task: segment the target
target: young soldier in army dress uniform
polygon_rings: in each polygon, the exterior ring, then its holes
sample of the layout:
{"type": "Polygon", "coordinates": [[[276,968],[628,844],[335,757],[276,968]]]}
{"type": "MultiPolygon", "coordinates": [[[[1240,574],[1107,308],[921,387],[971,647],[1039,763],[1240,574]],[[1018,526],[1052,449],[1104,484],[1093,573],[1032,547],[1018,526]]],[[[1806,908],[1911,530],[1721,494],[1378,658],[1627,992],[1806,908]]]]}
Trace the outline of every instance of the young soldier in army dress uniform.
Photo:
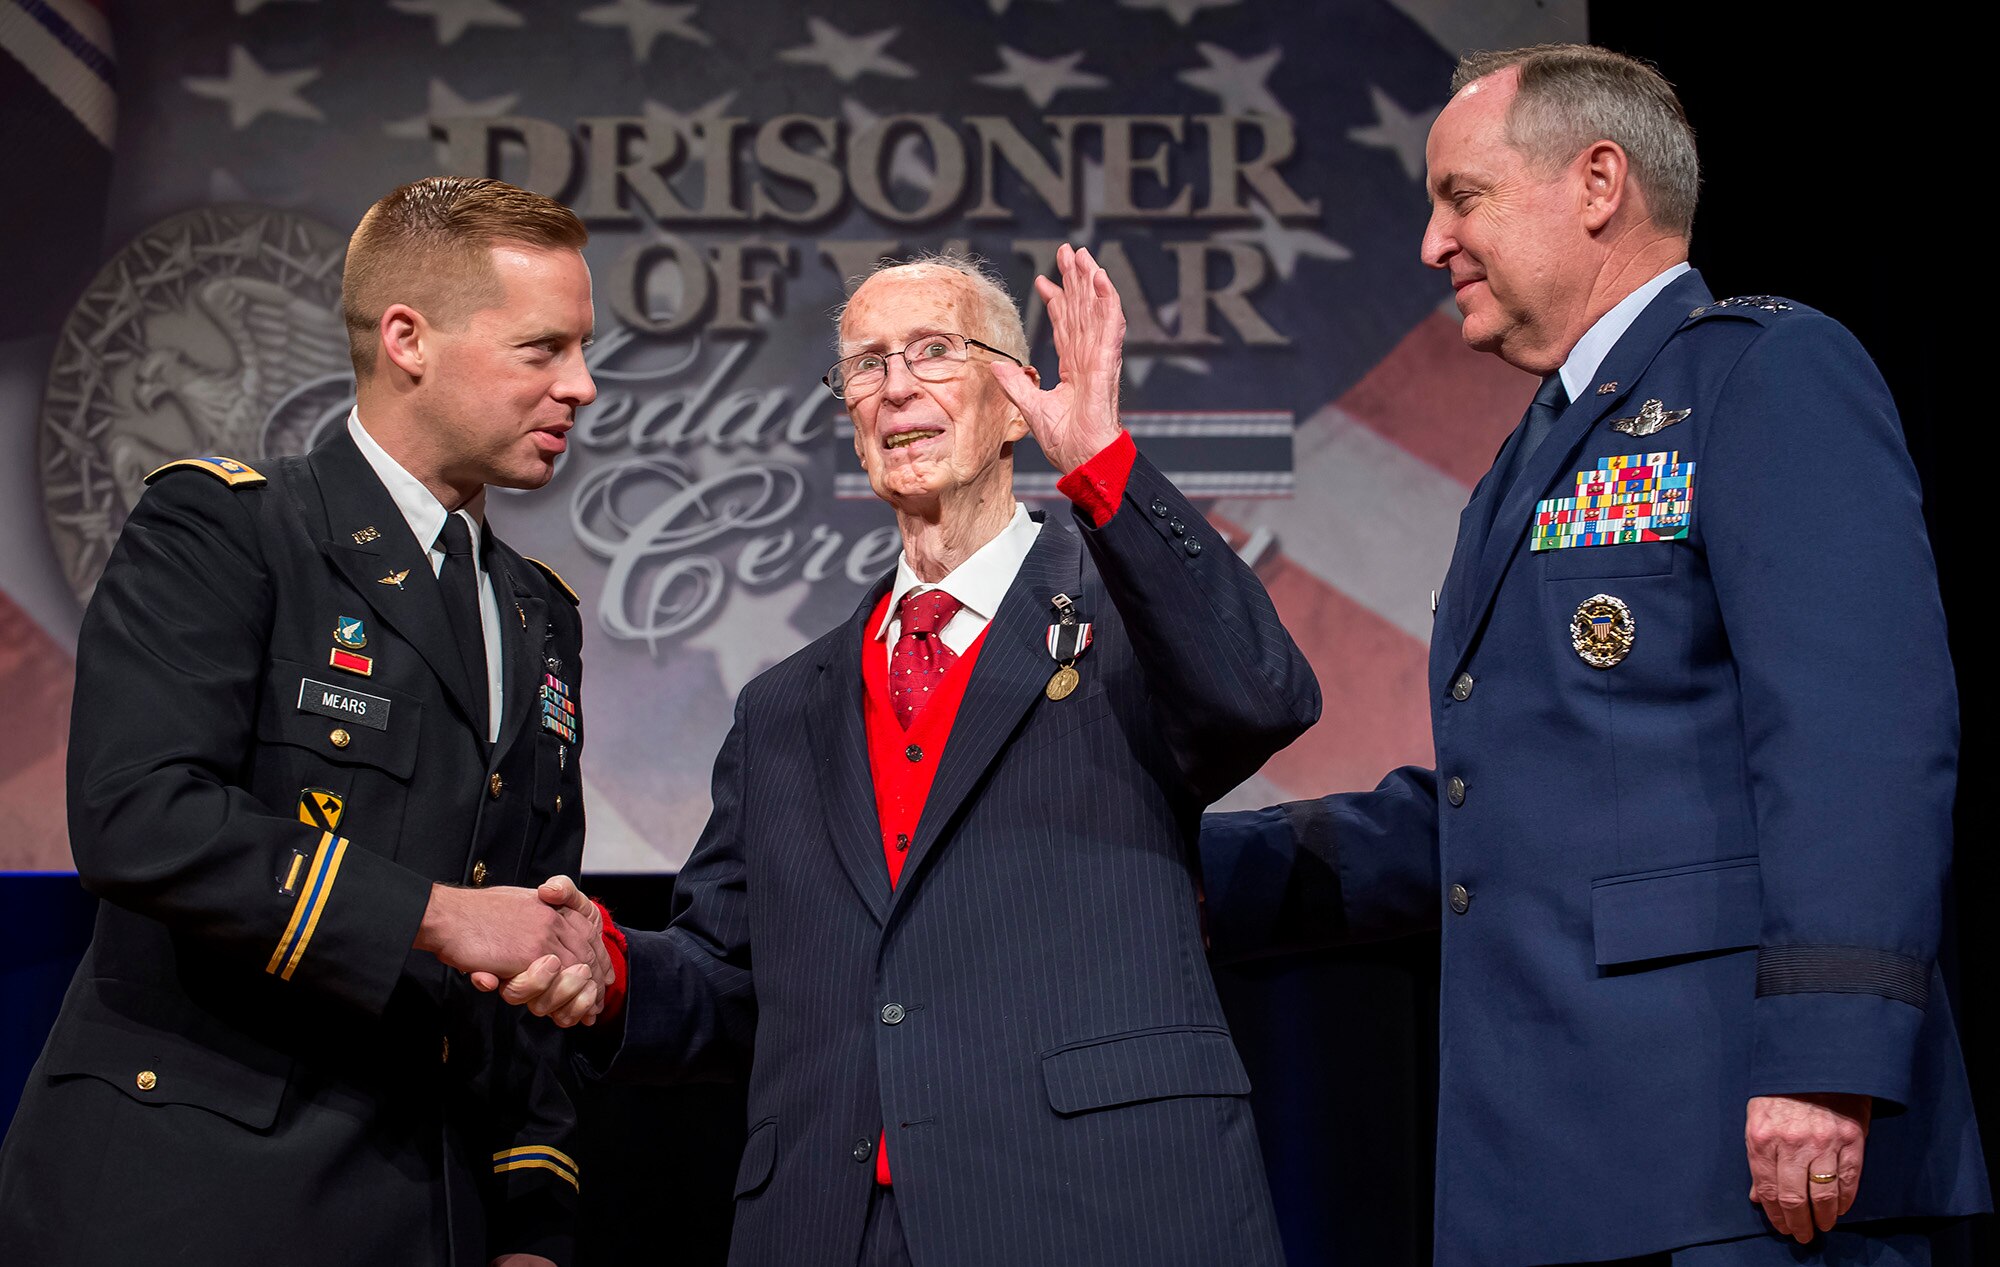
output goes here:
{"type": "Polygon", "coordinates": [[[549,907],[528,886],[579,866],[582,838],[578,598],[554,573],[509,549],[482,523],[486,484],[532,489],[549,481],[576,411],[595,397],[583,353],[593,325],[583,226],[561,205],[496,181],[432,178],[397,189],[369,210],[351,242],[342,294],[359,388],[348,426],[308,456],[252,465],[223,455],[172,462],[154,473],[111,558],[82,624],[68,772],[71,837],[81,880],[103,899],[94,937],[0,1154],[0,1259],[22,1263],[538,1264],[567,1262],[579,1178],[554,1026],[472,989],[462,972],[517,972],[545,958],[588,975],[599,945],[584,912],[549,907]]]}

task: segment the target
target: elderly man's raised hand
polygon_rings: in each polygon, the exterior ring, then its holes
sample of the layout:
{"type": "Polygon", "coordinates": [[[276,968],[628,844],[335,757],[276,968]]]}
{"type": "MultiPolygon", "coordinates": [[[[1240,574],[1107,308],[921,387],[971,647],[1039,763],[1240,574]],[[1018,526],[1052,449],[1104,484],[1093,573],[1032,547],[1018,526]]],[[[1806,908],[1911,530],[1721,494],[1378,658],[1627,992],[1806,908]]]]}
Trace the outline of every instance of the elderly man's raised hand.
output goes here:
{"type": "Polygon", "coordinates": [[[996,361],[990,366],[998,382],[1024,418],[1042,451],[1061,473],[1070,473],[1119,436],[1119,384],[1126,324],[1118,294],[1109,276],[1087,251],[1064,245],[1056,253],[1060,285],[1038,276],[1034,285],[1047,305],[1058,362],[1058,384],[1044,392],[1022,367],[996,361]]]}
{"type": "Polygon", "coordinates": [[[472,973],[473,985],[484,991],[498,990],[507,1003],[525,1007],[535,1015],[550,1017],[560,1027],[594,1024],[604,1005],[614,968],[602,945],[602,917],[599,908],[566,876],[556,876],[544,882],[535,893],[545,905],[588,927],[595,952],[589,962],[566,964],[555,956],[545,956],[503,982],[491,973],[472,973]]]}

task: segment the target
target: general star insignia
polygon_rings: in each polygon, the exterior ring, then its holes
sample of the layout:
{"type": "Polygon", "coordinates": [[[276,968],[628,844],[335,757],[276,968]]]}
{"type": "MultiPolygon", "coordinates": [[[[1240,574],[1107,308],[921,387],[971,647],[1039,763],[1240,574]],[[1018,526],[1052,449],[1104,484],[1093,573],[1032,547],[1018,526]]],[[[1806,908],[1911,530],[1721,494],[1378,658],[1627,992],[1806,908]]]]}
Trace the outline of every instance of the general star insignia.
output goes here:
{"type": "Polygon", "coordinates": [[[409,568],[392,572],[387,576],[379,579],[378,584],[393,585],[399,589],[403,589],[403,583],[409,573],[409,568]]]}
{"type": "Polygon", "coordinates": [[[1609,425],[1615,431],[1635,437],[1650,436],[1689,417],[1692,410],[1686,409],[1667,411],[1660,400],[1648,399],[1642,406],[1638,416],[1613,420],[1609,425]]]}

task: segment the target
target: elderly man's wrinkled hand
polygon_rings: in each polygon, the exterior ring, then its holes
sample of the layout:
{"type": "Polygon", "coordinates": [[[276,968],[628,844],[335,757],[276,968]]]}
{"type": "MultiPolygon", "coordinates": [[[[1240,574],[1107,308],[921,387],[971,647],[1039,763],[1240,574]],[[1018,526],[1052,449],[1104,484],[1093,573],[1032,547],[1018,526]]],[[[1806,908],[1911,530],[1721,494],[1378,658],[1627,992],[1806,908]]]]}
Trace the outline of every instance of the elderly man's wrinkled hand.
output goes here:
{"type": "Polygon", "coordinates": [[[1061,285],[1038,276],[1035,287],[1048,306],[1052,335],[1059,360],[1057,386],[1043,392],[1021,367],[996,360],[990,371],[1024,418],[1043,453],[1058,470],[1067,475],[1115,440],[1119,434],[1119,383],[1126,324],[1119,296],[1108,274],[1088,253],[1065,244],[1056,253],[1061,285]]]}

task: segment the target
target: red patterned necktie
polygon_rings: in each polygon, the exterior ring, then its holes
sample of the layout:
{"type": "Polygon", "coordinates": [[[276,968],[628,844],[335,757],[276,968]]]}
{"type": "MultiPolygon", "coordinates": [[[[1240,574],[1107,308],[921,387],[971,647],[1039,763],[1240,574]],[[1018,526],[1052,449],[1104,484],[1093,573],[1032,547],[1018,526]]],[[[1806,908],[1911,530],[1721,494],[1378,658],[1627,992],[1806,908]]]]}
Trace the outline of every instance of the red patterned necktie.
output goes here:
{"type": "Polygon", "coordinates": [[[932,695],[958,657],[937,634],[962,607],[960,601],[939,588],[903,597],[898,606],[900,633],[893,650],[889,683],[892,703],[900,725],[907,729],[932,695]]]}

